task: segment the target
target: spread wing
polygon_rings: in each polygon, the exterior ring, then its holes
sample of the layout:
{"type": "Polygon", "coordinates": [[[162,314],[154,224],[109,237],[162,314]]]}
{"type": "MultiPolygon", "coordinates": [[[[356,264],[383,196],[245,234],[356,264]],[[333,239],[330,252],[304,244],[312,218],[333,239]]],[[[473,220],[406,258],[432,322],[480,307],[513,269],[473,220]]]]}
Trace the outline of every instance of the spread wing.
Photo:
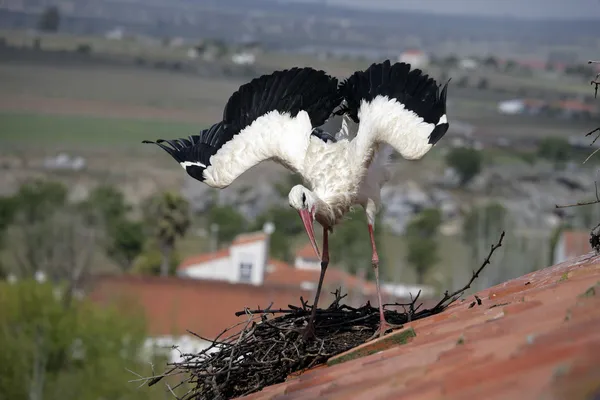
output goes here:
{"type": "Polygon", "coordinates": [[[449,127],[446,114],[447,82],[441,90],[435,80],[418,69],[411,69],[409,64],[399,62],[392,65],[388,59],[382,63],[372,64],[366,71],[357,71],[342,83],[339,88],[345,104],[340,112],[347,116],[355,123],[360,124],[354,141],[359,150],[366,152],[381,143],[389,144],[406,159],[418,159],[428,152],[434,144],[444,136],[449,127]]]}
{"type": "Polygon", "coordinates": [[[338,91],[338,81],[324,72],[308,67],[278,71],[259,77],[240,87],[229,99],[225,107],[222,121],[186,139],[147,141],[143,142],[157,144],[172,156],[186,170],[188,174],[212,187],[221,188],[227,187],[240,175],[253,166],[265,160],[272,160],[281,164],[294,172],[302,174],[304,158],[311,133],[315,127],[322,125],[341,101],[341,95],[338,91]]]}

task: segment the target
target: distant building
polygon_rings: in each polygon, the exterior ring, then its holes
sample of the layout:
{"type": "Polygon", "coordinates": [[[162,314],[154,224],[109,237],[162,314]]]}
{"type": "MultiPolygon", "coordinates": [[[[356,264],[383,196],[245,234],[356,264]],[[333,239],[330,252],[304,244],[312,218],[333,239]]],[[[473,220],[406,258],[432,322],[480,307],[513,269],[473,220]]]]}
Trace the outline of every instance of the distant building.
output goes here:
{"type": "Polygon", "coordinates": [[[587,104],[578,100],[565,100],[551,104],[551,108],[558,113],[558,116],[564,118],[568,119],[581,118],[591,118],[595,115],[597,115],[598,111],[596,107],[592,105],[587,104]]]}
{"type": "Polygon", "coordinates": [[[232,55],[232,60],[235,64],[242,65],[252,65],[255,63],[256,59],[255,55],[253,53],[249,52],[240,52],[232,55]]]}
{"type": "Polygon", "coordinates": [[[424,52],[420,50],[416,49],[410,49],[401,53],[398,59],[399,62],[403,62],[408,63],[414,68],[421,68],[427,66],[429,63],[429,56],[424,52]]]}
{"type": "Polygon", "coordinates": [[[117,27],[105,33],[105,38],[111,40],[121,40],[125,37],[125,32],[124,28],[120,27],[117,27]]]}
{"type": "Polygon", "coordinates": [[[545,101],[536,99],[513,99],[498,103],[498,111],[503,114],[511,115],[524,114],[531,115],[535,115],[547,109],[549,107],[545,101]]]}
{"type": "Polygon", "coordinates": [[[478,62],[476,60],[469,58],[464,58],[460,60],[458,65],[460,69],[467,70],[473,70],[478,68],[479,66],[478,62]]]}
{"type": "Polygon", "coordinates": [[[512,100],[503,101],[498,104],[498,111],[503,114],[513,115],[520,114],[524,111],[525,107],[524,101],[521,99],[514,99],[512,100]]]}

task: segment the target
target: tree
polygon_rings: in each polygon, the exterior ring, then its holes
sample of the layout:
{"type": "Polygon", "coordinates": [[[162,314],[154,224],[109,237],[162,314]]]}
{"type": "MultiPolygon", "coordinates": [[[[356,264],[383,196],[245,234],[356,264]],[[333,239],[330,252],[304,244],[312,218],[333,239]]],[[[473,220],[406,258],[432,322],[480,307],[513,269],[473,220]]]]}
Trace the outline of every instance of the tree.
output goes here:
{"type": "Polygon", "coordinates": [[[123,193],[112,185],[102,185],[95,188],[81,206],[91,223],[104,232],[103,245],[106,254],[124,270],[128,270],[137,256],[142,252],[145,239],[143,224],[129,219],[128,215],[132,207],[126,203],[123,193]]]}
{"type": "Polygon", "coordinates": [[[247,222],[244,216],[232,206],[227,205],[225,206],[213,206],[207,213],[206,218],[207,226],[214,224],[218,226],[217,237],[217,246],[223,243],[229,243],[239,234],[243,232],[247,229],[247,222]]]}
{"type": "MultiPolygon", "coordinates": [[[[514,229],[509,229],[509,214],[505,207],[500,203],[492,202],[487,204],[473,207],[463,220],[463,240],[470,251],[470,259],[471,269],[476,269],[489,253],[490,245],[497,241],[502,231],[507,231],[506,243],[511,244],[514,239],[514,229]]],[[[506,252],[500,252],[495,254],[494,261],[499,267],[486,270],[474,286],[480,289],[487,288],[490,284],[501,283],[500,277],[508,279],[515,277],[509,275],[510,268],[501,264],[505,260],[506,252]]],[[[511,253],[518,257],[518,261],[513,264],[525,262],[525,253],[519,251],[515,248],[511,247],[511,253]]],[[[517,241],[521,244],[526,244],[526,238],[522,238],[517,241]]]]}
{"type": "Polygon", "coordinates": [[[161,267],[161,275],[166,277],[169,273],[169,267],[170,261],[175,245],[177,239],[185,235],[190,225],[189,204],[181,195],[171,192],[165,192],[149,199],[146,205],[145,210],[146,221],[152,232],[162,256],[161,267]]]}
{"type": "Polygon", "coordinates": [[[447,155],[446,160],[447,164],[457,172],[459,176],[461,186],[465,185],[481,171],[482,159],[480,152],[474,149],[466,148],[453,148],[447,155]]]}
{"type": "Polygon", "coordinates": [[[493,69],[497,69],[498,67],[498,61],[495,57],[491,56],[489,56],[483,60],[483,65],[484,65],[493,69]]]}
{"type": "Polygon", "coordinates": [[[40,219],[33,221],[25,219],[22,214],[18,214],[10,231],[12,242],[10,248],[12,257],[15,263],[13,269],[21,279],[33,277],[37,272],[42,272],[54,283],[66,283],[69,289],[65,300],[70,302],[70,297],[79,286],[82,279],[89,270],[98,241],[98,230],[89,224],[78,208],[71,205],[65,205],[40,219]]]}
{"type": "MultiPolygon", "coordinates": [[[[367,279],[374,280],[374,273],[371,262],[372,256],[372,250],[366,217],[362,209],[357,209],[350,212],[345,220],[341,224],[334,227],[334,232],[330,235],[329,244],[331,262],[335,264],[342,264],[351,274],[360,274],[364,272],[367,279]]],[[[378,254],[380,258],[380,270],[382,274],[385,273],[385,269],[384,250],[382,240],[385,231],[385,227],[381,220],[381,211],[376,217],[374,233],[378,254]]]]}
{"type": "Polygon", "coordinates": [[[9,196],[11,197],[0,197],[0,250],[3,246],[6,232],[8,228],[14,220],[17,210],[17,203],[15,197],[9,196]]]}
{"type": "Polygon", "coordinates": [[[511,72],[516,70],[517,68],[518,70],[518,64],[513,60],[507,60],[505,64],[504,65],[504,71],[507,72],[511,72]]]}
{"type": "MultiPolygon", "coordinates": [[[[147,334],[142,312],[130,302],[117,300],[114,304],[101,308],[88,300],[74,301],[70,307],[65,307],[56,287],[49,283],[39,283],[32,280],[25,280],[14,283],[0,282],[0,346],[0,391],[2,398],[39,400],[44,399],[83,400],[102,399],[164,399],[163,390],[138,390],[138,384],[128,382],[133,376],[127,377],[127,369],[150,376],[150,366],[140,357],[147,334]]],[[[162,358],[151,356],[150,361],[164,362],[162,358]]]]}
{"type": "Polygon", "coordinates": [[[44,219],[55,211],[63,207],[67,202],[67,196],[68,192],[66,186],[59,182],[38,179],[29,181],[21,185],[15,196],[17,206],[16,210],[27,223],[34,223],[44,219]]]}
{"type": "Polygon", "coordinates": [[[484,77],[482,77],[477,84],[477,89],[481,90],[485,90],[488,89],[489,85],[488,79],[484,77]]]}
{"type": "Polygon", "coordinates": [[[38,21],[38,29],[42,31],[49,32],[57,32],[60,24],[60,12],[57,6],[51,6],[47,7],[41,15],[38,21]]]}
{"type": "Polygon", "coordinates": [[[478,260],[483,258],[489,250],[489,243],[493,243],[499,236],[502,231],[506,229],[507,210],[499,203],[492,202],[483,206],[475,207],[465,216],[463,223],[463,239],[468,246],[472,249],[473,257],[478,260]]]}
{"type": "Polygon", "coordinates": [[[105,184],[98,186],[92,190],[84,203],[91,218],[96,219],[95,223],[110,225],[124,219],[131,210],[131,206],[126,203],[123,193],[114,186],[105,184]]]}
{"type": "MultiPolygon", "coordinates": [[[[161,249],[154,238],[145,243],[142,251],[135,259],[132,263],[132,271],[137,274],[152,275],[160,275],[163,267],[164,259],[163,255],[160,250],[161,249]]],[[[168,274],[171,275],[175,274],[177,267],[181,260],[176,248],[171,253],[168,262],[168,274]]]]}
{"type": "Polygon", "coordinates": [[[123,219],[110,226],[110,236],[105,249],[108,256],[117,263],[122,269],[127,270],[131,268],[136,257],[142,253],[145,239],[144,228],[143,222],[133,221],[123,219]]]}
{"type": "Polygon", "coordinates": [[[457,87],[464,88],[468,87],[469,81],[469,79],[467,75],[460,77],[456,83],[457,87]]]}
{"type": "Polygon", "coordinates": [[[98,237],[97,229],[91,225],[78,207],[68,204],[66,187],[61,183],[52,181],[34,180],[23,184],[13,198],[16,204],[14,219],[9,232],[12,240],[10,250],[14,263],[11,269],[21,278],[31,277],[38,272],[43,272],[54,282],[66,281],[72,293],[91,264],[98,237]]]}
{"type": "Polygon", "coordinates": [[[294,239],[299,235],[303,233],[304,229],[303,225],[296,211],[293,208],[273,207],[257,217],[252,227],[253,231],[261,230],[265,223],[271,222],[275,225],[276,233],[270,237],[270,241],[269,246],[270,256],[289,262],[293,261],[293,255],[292,250],[294,239]]]}
{"type": "Polygon", "coordinates": [[[426,275],[438,260],[436,236],[440,225],[442,221],[440,209],[432,209],[424,210],[412,219],[407,226],[405,233],[406,243],[408,248],[407,261],[414,269],[417,277],[417,284],[424,284],[426,275]]]}
{"type": "Polygon", "coordinates": [[[560,166],[561,164],[569,160],[571,156],[571,150],[570,145],[565,138],[557,137],[546,137],[541,139],[538,146],[538,154],[539,156],[555,163],[556,166],[560,166]]]}

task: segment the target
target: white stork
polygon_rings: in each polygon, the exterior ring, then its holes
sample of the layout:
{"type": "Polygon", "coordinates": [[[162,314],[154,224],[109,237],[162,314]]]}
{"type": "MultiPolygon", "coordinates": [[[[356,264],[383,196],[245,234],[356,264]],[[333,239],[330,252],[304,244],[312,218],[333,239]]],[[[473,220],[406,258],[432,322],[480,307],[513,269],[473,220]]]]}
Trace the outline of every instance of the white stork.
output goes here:
{"type": "Polygon", "coordinates": [[[389,151],[381,149],[387,144],[407,160],[416,160],[424,156],[448,129],[445,106],[447,83],[441,91],[435,81],[417,69],[411,71],[409,64],[385,62],[371,65],[366,71],[358,71],[338,86],[338,79],[309,67],[289,69],[262,76],[243,85],[230,98],[225,107],[222,121],[187,139],[144,141],[157,144],[177,160],[190,176],[214,188],[225,188],[245,171],[262,161],[273,160],[302,176],[305,185],[296,185],[289,192],[289,204],[298,211],[316,254],[322,260],[320,277],[310,318],[303,337],[314,336],[314,320],[324,276],[329,262],[328,235],[354,204],[361,204],[365,209],[372,246],[372,262],[376,278],[381,324],[373,337],[383,335],[390,326],[385,320],[379,286],[378,257],[373,235],[375,216],[380,206],[380,189],[389,176],[386,166],[389,151]],[[315,241],[313,226],[314,219],[323,227],[322,256],[315,241]],[[341,129],[333,134],[321,129],[328,125],[341,124],[341,129]]]}

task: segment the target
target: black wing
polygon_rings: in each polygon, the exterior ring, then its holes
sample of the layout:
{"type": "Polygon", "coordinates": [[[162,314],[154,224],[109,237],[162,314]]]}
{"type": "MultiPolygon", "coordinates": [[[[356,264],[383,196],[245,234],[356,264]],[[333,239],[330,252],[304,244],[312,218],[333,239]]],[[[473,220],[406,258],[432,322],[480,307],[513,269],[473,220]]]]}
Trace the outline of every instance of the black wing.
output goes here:
{"type": "MultiPolygon", "coordinates": [[[[323,124],[341,102],[341,95],[337,89],[338,81],[324,72],[307,67],[278,71],[256,78],[240,87],[229,99],[224,109],[222,121],[186,139],[144,141],[144,143],[155,143],[166,151],[185,168],[191,176],[214,187],[226,187],[238,176],[252,166],[265,159],[274,159],[296,171],[300,168],[298,148],[291,145],[296,144],[301,145],[304,137],[286,137],[286,128],[281,132],[267,132],[268,128],[253,130],[245,130],[254,122],[274,110],[283,118],[287,118],[285,122],[293,124],[299,112],[304,110],[311,120],[306,129],[306,138],[310,135],[312,128],[323,124]],[[234,143],[241,132],[245,135],[237,147],[234,143]]],[[[290,127],[289,132],[299,131],[290,127]]],[[[278,128],[286,126],[279,123],[278,128]]]]}
{"type": "Polygon", "coordinates": [[[358,71],[342,82],[339,88],[345,104],[337,114],[348,114],[355,123],[359,123],[358,112],[363,101],[370,102],[378,96],[386,96],[403,104],[405,108],[413,112],[423,119],[425,123],[436,125],[429,138],[431,144],[436,143],[446,132],[448,128],[448,123],[440,123],[440,119],[446,114],[446,108],[447,82],[441,89],[434,79],[425,74],[419,69],[411,69],[410,64],[399,62],[392,64],[387,60],[381,63],[374,63],[364,71],[358,71]]]}

